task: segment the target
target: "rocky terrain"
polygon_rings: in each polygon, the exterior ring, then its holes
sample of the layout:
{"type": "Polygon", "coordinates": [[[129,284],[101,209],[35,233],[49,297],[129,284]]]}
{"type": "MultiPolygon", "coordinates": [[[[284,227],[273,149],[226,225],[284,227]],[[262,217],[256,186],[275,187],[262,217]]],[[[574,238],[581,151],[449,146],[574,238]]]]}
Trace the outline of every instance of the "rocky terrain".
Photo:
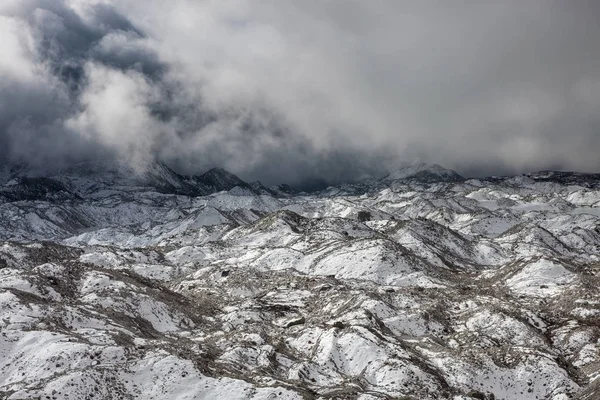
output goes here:
{"type": "Polygon", "coordinates": [[[158,163],[134,169],[111,162],[80,165],[40,177],[22,168],[5,166],[0,173],[0,398],[13,399],[514,399],[600,399],[600,176],[549,171],[512,177],[468,179],[437,165],[406,166],[380,179],[328,188],[317,193],[298,193],[285,185],[266,189],[260,182],[248,183],[220,168],[198,176],[183,176],[158,163]]]}

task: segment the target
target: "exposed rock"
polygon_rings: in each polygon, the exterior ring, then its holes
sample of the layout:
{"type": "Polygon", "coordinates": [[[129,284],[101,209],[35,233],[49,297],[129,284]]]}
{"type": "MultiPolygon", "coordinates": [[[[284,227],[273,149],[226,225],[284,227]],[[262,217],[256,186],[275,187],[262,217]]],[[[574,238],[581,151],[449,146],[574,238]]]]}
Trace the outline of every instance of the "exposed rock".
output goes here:
{"type": "Polygon", "coordinates": [[[0,388],[1,398],[133,399],[138,398],[323,399],[509,399],[598,399],[598,372],[600,368],[600,186],[593,175],[547,173],[464,181],[441,167],[416,168],[407,176],[342,185],[312,194],[300,194],[281,186],[278,193],[257,183],[248,184],[221,169],[198,177],[184,177],[159,164],[134,172],[119,166],[100,171],[85,165],[44,178],[23,177],[11,169],[0,191],[0,388]],[[370,215],[358,221],[361,211],[370,215]]]}

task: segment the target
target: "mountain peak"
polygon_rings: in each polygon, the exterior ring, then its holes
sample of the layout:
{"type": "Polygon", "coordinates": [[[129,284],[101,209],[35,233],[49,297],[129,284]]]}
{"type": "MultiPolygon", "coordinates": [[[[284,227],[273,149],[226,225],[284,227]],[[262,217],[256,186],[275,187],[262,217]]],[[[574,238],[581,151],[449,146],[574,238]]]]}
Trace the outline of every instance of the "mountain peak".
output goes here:
{"type": "Polygon", "coordinates": [[[221,167],[214,167],[205,172],[204,175],[211,174],[234,175],[225,169],[221,167]]]}
{"type": "Polygon", "coordinates": [[[219,167],[215,167],[204,173],[200,177],[206,184],[221,188],[224,188],[221,190],[227,190],[240,185],[246,185],[246,183],[241,179],[234,174],[224,169],[219,167]]]}
{"type": "Polygon", "coordinates": [[[210,193],[230,190],[231,189],[237,186],[244,187],[250,187],[247,183],[232,173],[220,167],[216,167],[211,169],[199,176],[191,176],[187,178],[193,184],[203,188],[206,193],[210,193]]]}
{"type": "Polygon", "coordinates": [[[425,182],[458,182],[466,180],[462,176],[455,171],[441,166],[438,164],[419,163],[417,164],[406,164],[402,165],[397,169],[381,179],[385,181],[404,180],[408,179],[413,180],[417,180],[425,182]]]}
{"type": "Polygon", "coordinates": [[[124,159],[107,159],[88,161],[64,168],[50,174],[56,179],[72,183],[85,188],[97,188],[103,186],[114,187],[114,186],[135,188],[140,187],[152,187],[162,192],[169,193],[189,194],[194,193],[194,188],[189,185],[182,176],[174,171],[165,164],[154,160],[146,161],[133,164],[124,159]]]}

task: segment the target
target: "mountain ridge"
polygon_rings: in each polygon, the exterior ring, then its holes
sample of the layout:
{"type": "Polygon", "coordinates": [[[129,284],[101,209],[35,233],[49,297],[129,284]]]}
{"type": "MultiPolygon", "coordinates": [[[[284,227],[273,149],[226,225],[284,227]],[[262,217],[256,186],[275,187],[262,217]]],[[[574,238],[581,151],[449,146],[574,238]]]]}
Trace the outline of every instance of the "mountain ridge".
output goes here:
{"type": "MultiPolygon", "coordinates": [[[[97,181],[103,174],[107,184],[128,186],[147,185],[163,191],[198,196],[231,189],[236,186],[255,191],[254,182],[249,183],[221,167],[214,167],[198,175],[180,174],[161,161],[149,161],[132,165],[125,160],[105,159],[106,160],[84,162],[72,166],[42,172],[39,168],[33,169],[24,164],[14,164],[0,159],[0,184],[4,184],[13,178],[26,177],[38,178],[91,177],[97,181]]],[[[398,168],[382,176],[355,181],[341,182],[329,187],[338,188],[346,185],[372,187],[384,186],[394,181],[411,180],[424,183],[454,183],[468,180],[491,181],[513,177],[527,177],[539,182],[551,182],[577,184],[589,186],[599,185],[600,173],[590,173],[573,171],[543,170],[514,175],[473,177],[466,178],[455,171],[437,164],[421,163],[400,163],[398,168]]],[[[256,186],[256,190],[266,193],[285,196],[302,192],[285,183],[280,183],[267,188],[261,184],[256,186]]],[[[313,189],[313,192],[322,192],[328,189],[313,189]]]]}
{"type": "Polygon", "coordinates": [[[43,177],[14,177],[0,187],[0,397],[14,400],[28,398],[135,398],[329,399],[411,398],[444,400],[537,398],[546,400],[589,399],[599,394],[595,380],[600,367],[600,293],[600,189],[593,176],[563,173],[470,180],[439,180],[413,173],[398,179],[348,183],[313,193],[296,192],[288,187],[265,188],[260,182],[247,183],[222,169],[211,170],[191,184],[188,177],[159,164],[135,171],[128,166],[110,166],[103,172],[88,165],[43,177]]]}

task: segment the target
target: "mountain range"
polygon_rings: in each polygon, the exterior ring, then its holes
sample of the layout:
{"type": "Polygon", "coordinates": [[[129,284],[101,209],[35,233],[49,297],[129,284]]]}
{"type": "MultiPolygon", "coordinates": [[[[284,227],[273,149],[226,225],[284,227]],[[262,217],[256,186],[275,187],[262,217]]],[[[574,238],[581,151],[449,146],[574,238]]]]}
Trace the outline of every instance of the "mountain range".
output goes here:
{"type": "Polygon", "coordinates": [[[0,170],[0,397],[8,399],[419,399],[511,399],[594,400],[600,397],[600,174],[548,171],[512,176],[469,179],[436,164],[404,165],[384,177],[336,185],[307,194],[284,184],[267,188],[259,182],[247,183],[224,169],[215,168],[197,177],[179,174],[160,162],[133,166],[112,160],[78,165],[42,174],[22,166],[4,165],[0,170]]]}

